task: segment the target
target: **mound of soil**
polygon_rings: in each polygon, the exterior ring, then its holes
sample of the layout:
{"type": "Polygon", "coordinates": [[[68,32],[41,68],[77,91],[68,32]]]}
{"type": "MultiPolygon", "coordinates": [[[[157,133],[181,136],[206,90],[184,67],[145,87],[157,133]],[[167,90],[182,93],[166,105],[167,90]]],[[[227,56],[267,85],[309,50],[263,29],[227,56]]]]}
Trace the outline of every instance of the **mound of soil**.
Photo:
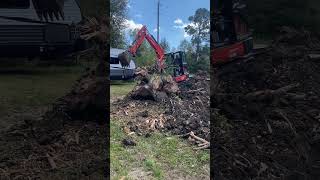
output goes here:
{"type": "Polygon", "coordinates": [[[35,139],[31,128],[27,125],[18,126],[0,134],[0,179],[16,179],[20,180],[29,179],[82,179],[86,178],[95,179],[103,179],[108,176],[107,172],[109,167],[107,166],[108,158],[107,153],[108,141],[105,140],[109,133],[106,125],[99,125],[93,122],[84,123],[79,121],[65,123],[63,128],[55,132],[57,135],[55,142],[44,145],[38,143],[37,139],[35,139]]]}
{"type": "Polygon", "coordinates": [[[128,133],[133,132],[146,135],[154,131],[160,131],[169,132],[178,135],[183,135],[192,132],[197,136],[209,140],[210,138],[210,129],[209,86],[209,82],[208,74],[203,72],[197,74],[192,78],[184,82],[178,83],[179,91],[174,93],[170,93],[166,91],[157,91],[165,94],[164,98],[160,98],[160,100],[152,98],[150,99],[136,98],[137,90],[141,85],[136,88],[123,99],[114,104],[117,108],[118,112],[114,114],[115,118],[127,119],[127,123],[128,133]]]}
{"type": "Polygon", "coordinates": [[[108,120],[108,107],[107,100],[109,92],[108,83],[108,78],[104,75],[109,71],[105,64],[101,63],[96,70],[90,71],[78,80],[78,81],[69,93],[56,101],[43,116],[38,119],[24,119],[24,123],[8,130],[0,133],[0,179],[82,179],[86,178],[93,179],[103,179],[108,176],[108,143],[107,138],[109,134],[109,128],[106,123],[108,120]]]}
{"type": "Polygon", "coordinates": [[[318,36],[306,31],[298,31],[287,27],[282,29],[282,35],[277,38],[272,45],[271,50],[256,56],[253,60],[230,63],[214,69],[211,82],[211,114],[213,121],[212,131],[215,135],[212,140],[214,174],[216,179],[318,179],[320,175],[320,108],[320,61],[307,57],[311,53],[315,53],[320,47],[318,36]]]}
{"type": "Polygon", "coordinates": [[[209,97],[210,99],[209,90],[210,90],[209,83],[210,83],[209,79],[208,74],[204,73],[197,73],[194,77],[187,81],[179,83],[180,93],[178,98],[170,99],[167,105],[170,109],[166,113],[174,117],[174,120],[169,122],[165,124],[165,128],[171,131],[175,134],[184,134],[188,133],[192,131],[198,136],[207,140],[211,139],[210,138],[210,102],[209,97]]]}

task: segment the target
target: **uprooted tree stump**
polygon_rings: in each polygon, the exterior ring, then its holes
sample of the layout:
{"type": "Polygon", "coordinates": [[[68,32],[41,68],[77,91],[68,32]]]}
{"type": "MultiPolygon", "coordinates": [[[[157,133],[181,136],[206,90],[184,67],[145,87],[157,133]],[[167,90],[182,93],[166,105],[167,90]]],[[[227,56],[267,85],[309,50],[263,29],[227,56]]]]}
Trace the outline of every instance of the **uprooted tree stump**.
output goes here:
{"type": "Polygon", "coordinates": [[[81,38],[87,40],[93,39],[97,47],[96,49],[99,55],[99,62],[96,68],[88,71],[75,83],[70,92],[56,101],[52,106],[53,107],[42,116],[41,120],[38,121],[28,122],[32,129],[33,134],[40,144],[47,144],[60,137],[61,135],[59,130],[63,128],[64,124],[69,121],[76,120],[88,120],[100,122],[108,122],[107,116],[109,113],[108,101],[109,95],[109,90],[108,86],[109,82],[109,71],[110,71],[107,60],[109,59],[107,51],[109,50],[107,43],[109,31],[108,19],[105,15],[99,19],[94,18],[88,19],[86,23],[79,28],[82,30],[81,38]]]}
{"type": "Polygon", "coordinates": [[[107,88],[109,80],[106,75],[109,71],[107,64],[101,62],[95,70],[90,70],[78,80],[72,88],[71,91],[64,96],[60,98],[53,104],[51,109],[42,116],[41,120],[37,121],[31,122],[32,126],[32,130],[34,135],[40,144],[44,144],[49,143],[54,139],[59,137],[60,129],[62,129],[66,121],[79,120],[92,121],[96,121],[99,123],[103,123],[107,121],[107,114],[109,113],[109,109],[107,101],[109,93],[109,88],[107,88]]]}
{"type": "Polygon", "coordinates": [[[179,92],[179,88],[177,83],[174,80],[171,75],[159,74],[153,74],[151,75],[147,73],[147,70],[142,69],[136,73],[143,77],[140,78],[140,82],[134,89],[130,94],[130,97],[134,99],[144,100],[148,100],[161,101],[166,100],[170,94],[174,94],[179,92]]]}

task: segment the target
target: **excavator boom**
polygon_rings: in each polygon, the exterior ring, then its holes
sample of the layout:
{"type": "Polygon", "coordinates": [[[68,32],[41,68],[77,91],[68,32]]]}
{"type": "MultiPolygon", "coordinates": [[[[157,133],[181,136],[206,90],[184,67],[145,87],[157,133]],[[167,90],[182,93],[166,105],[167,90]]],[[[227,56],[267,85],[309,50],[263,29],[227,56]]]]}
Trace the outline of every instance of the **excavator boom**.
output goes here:
{"type": "Polygon", "coordinates": [[[148,31],[145,25],[139,31],[136,36],[135,41],[132,46],[129,50],[132,55],[135,56],[138,49],[141,45],[143,43],[144,39],[146,39],[155,51],[155,52],[157,56],[157,62],[160,69],[161,70],[165,69],[164,68],[164,56],[165,54],[163,49],[157,42],[154,38],[148,31]]]}
{"type": "Polygon", "coordinates": [[[158,43],[154,38],[148,31],[146,27],[147,26],[143,26],[138,32],[132,45],[129,49],[129,51],[134,57],[136,54],[138,49],[141,45],[143,42],[145,38],[151,46],[155,51],[157,58],[157,64],[160,71],[161,72],[163,72],[164,68],[164,62],[166,58],[164,57],[169,57],[171,63],[175,66],[173,70],[173,75],[176,82],[180,82],[184,81],[188,79],[188,75],[184,72],[186,72],[185,61],[185,55],[183,51],[180,51],[172,53],[165,54],[164,50],[158,43]]]}

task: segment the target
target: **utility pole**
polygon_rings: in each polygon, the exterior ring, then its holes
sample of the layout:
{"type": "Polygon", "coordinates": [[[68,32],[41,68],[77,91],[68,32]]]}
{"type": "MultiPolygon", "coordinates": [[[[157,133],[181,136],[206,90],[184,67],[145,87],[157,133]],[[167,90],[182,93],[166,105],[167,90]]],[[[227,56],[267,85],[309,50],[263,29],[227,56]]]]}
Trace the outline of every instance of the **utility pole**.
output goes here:
{"type": "Polygon", "coordinates": [[[158,0],[157,9],[158,10],[157,13],[157,41],[159,44],[159,10],[160,4],[160,0],[158,0]]]}

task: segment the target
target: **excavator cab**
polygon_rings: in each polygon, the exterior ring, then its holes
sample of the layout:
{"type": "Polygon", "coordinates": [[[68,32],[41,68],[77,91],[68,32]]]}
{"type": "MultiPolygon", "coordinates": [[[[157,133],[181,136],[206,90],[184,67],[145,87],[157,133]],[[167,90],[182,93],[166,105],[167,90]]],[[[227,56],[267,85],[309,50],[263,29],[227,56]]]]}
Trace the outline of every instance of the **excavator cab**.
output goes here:
{"type": "Polygon", "coordinates": [[[186,65],[187,65],[186,61],[186,57],[185,52],[181,51],[176,51],[178,52],[173,52],[165,54],[167,65],[169,67],[173,67],[169,69],[172,69],[173,76],[176,82],[180,82],[185,81],[188,77],[188,75],[186,65]]]}
{"type": "Polygon", "coordinates": [[[246,8],[245,4],[238,0],[214,0],[213,20],[213,24],[211,27],[211,33],[213,41],[212,64],[214,65],[226,63],[236,59],[245,59],[250,57],[252,53],[253,46],[253,42],[252,33],[248,26],[245,16],[246,8]]]}

